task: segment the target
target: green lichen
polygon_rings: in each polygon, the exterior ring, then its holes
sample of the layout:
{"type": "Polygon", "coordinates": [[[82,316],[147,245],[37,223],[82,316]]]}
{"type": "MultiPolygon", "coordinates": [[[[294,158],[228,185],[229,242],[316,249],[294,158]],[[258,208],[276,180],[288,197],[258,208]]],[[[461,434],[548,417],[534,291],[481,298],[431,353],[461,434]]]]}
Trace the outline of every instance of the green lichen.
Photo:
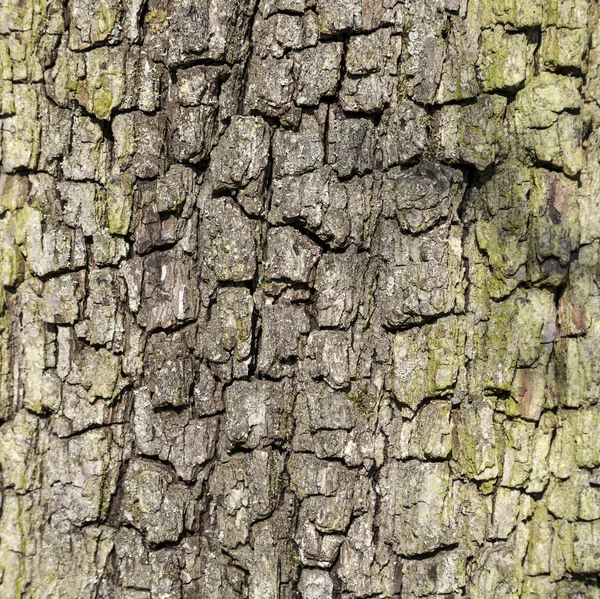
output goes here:
{"type": "Polygon", "coordinates": [[[453,457],[462,475],[483,485],[486,493],[493,489],[499,470],[496,452],[496,440],[493,422],[493,411],[488,400],[484,399],[462,406],[453,416],[453,457]]]}
{"type": "Polygon", "coordinates": [[[22,280],[24,272],[24,265],[23,258],[18,248],[10,244],[0,242],[0,284],[6,287],[14,287],[22,280]]]}
{"type": "Polygon", "coordinates": [[[167,7],[161,7],[149,11],[145,19],[145,24],[149,26],[150,33],[156,35],[166,30],[169,26],[169,15],[167,7]]]}
{"type": "Polygon", "coordinates": [[[582,28],[573,30],[569,29],[551,27],[543,33],[540,49],[540,58],[547,67],[551,69],[564,68],[571,68],[576,69],[581,68],[587,40],[586,30],[582,28]]]}
{"type": "Polygon", "coordinates": [[[510,25],[517,29],[531,28],[540,26],[545,18],[546,8],[546,0],[530,0],[523,2],[520,0],[482,0],[481,5],[481,25],[485,28],[499,24],[510,25]]]}
{"type": "Polygon", "coordinates": [[[93,22],[97,29],[97,39],[93,41],[100,41],[106,39],[114,29],[118,14],[117,10],[107,2],[101,2],[96,12],[93,22]]]}
{"type": "Polygon", "coordinates": [[[92,111],[99,119],[108,119],[113,109],[117,104],[115,101],[112,91],[109,85],[103,85],[93,95],[92,111]]]}
{"type": "Polygon", "coordinates": [[[491,30],[483,30],[481,37],[478,70],[485,91],[506,90],[513,90],[519,87],[525,80],[527,73],[530,52],[526,34],[507,34],[500,25],[491,30]]]}
{"type": "Polygon", "coordinates": [[[126,235],[129,231],[131,220],[133,204],[133,194],[135,181],[135,177],[128,171],[110,180],[106,189],[106,215],[109,233],[116,235],[126,235]]]}
{"type": "Polygon", "coordinates": [[[376,398],[372,390],[367,383],[359,382],[355,382],[352,386],[351,390],[348,394],[348,398],[352,403],[356,410],[367,418],[372,416],[377,406],[376,398]]]}

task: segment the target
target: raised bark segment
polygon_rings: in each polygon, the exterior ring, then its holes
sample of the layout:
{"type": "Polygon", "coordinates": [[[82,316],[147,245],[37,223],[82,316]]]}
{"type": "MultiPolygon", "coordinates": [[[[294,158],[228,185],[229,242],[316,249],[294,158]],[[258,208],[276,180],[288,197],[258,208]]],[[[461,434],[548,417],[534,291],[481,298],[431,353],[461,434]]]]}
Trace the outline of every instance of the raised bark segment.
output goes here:
{"type": "Polygon", "coordinates": [[[0,597],[12,598],[229,599],[470,599],[599,597],[600,555],[600,76],[600,9],[594,0],[0,0],[0,597]]]}

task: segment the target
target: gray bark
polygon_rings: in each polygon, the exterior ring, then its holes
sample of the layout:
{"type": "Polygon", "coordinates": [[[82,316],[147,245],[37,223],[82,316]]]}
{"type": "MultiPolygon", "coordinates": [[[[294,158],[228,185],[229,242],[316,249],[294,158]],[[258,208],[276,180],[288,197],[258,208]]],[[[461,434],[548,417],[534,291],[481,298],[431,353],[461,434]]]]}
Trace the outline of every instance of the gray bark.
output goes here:
{"type": "Polygon", "coordinates": [[[0,283],[0,596],[4,598],[237,599],[598,598],[600,566],[600,108],[600,8],[594,0],[161,0],[0,0],[0,283]]]}

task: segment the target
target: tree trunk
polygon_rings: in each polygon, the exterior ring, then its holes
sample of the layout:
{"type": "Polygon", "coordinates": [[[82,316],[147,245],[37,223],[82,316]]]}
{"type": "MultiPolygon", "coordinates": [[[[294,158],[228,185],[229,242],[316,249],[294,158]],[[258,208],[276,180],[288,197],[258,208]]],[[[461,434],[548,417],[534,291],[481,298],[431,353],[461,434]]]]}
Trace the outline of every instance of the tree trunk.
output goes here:
{"type": "Polygon", "coordinates": [[[0,107],[3,169],[0,180],[0,468],[0,597],[5,598],[235,599],[600,598],[600,153],[600,7],[592,0],[260,0],[0,0],[0,107]]]}

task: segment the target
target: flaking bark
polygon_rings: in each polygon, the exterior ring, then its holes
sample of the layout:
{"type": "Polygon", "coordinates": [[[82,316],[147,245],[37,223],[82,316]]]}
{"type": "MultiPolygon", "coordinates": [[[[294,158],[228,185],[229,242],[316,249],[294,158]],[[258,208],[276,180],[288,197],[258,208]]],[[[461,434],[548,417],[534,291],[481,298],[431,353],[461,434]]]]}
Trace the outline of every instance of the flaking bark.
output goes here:
{"type": "Polygon", "coordinates": [[[600,110],[600,7],[592,0],[0,0],[0,491],[0,597],[8,599],[297,599],[599,598],[600,565],[600,110]]]}

